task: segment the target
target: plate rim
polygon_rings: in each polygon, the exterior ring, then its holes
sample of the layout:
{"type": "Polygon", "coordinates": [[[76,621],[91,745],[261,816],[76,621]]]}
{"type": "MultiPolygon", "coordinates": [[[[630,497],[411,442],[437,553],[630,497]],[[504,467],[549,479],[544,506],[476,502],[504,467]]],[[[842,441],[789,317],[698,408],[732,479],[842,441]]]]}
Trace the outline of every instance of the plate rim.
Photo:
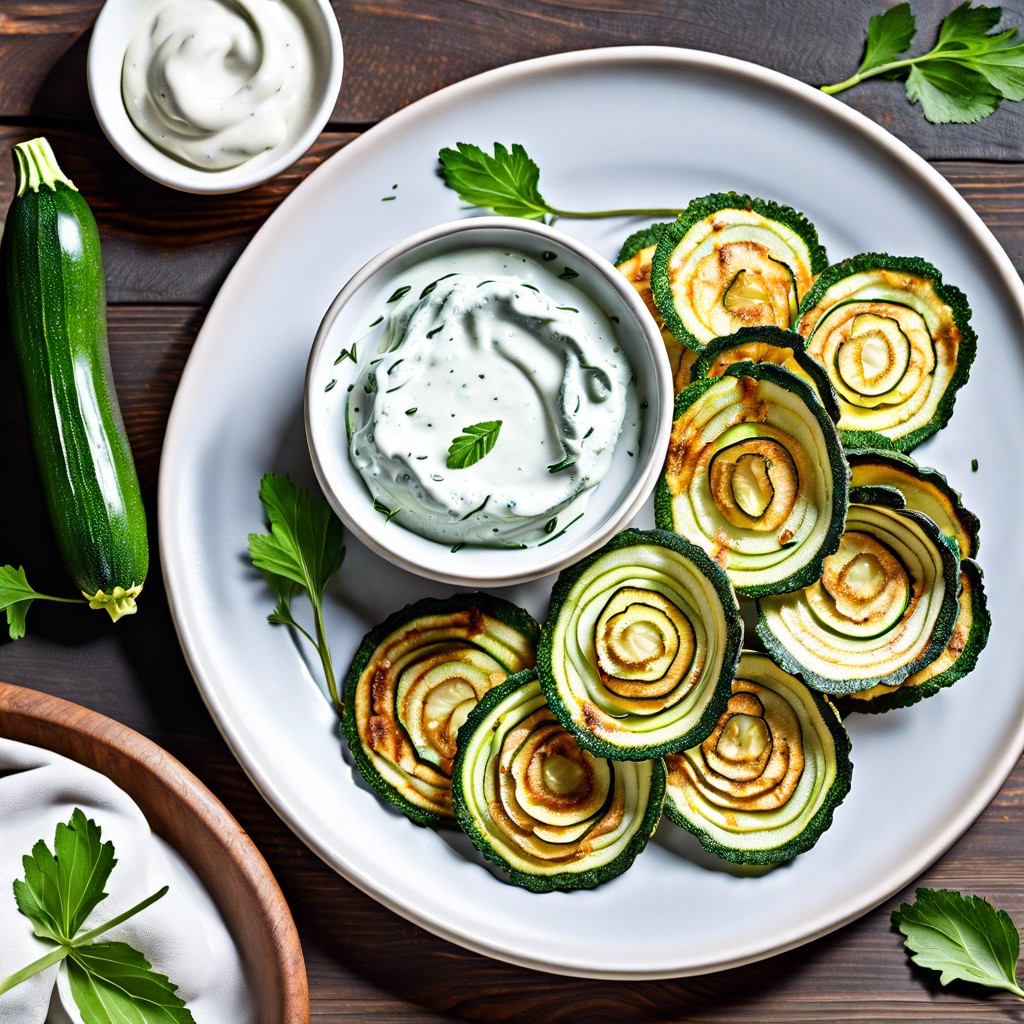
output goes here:
{"type": "Polygon", "coordinates": [[[442,88],[389,115],[323,162],[278,205],[247,245],[219,289],[196,338],[178,386],[165,433],[158,483],[158,538],[164,585],[179,644],[202,698],[227,745],[257,790],[291,831],[333,870],[390,910],[440,938],[492,958],[547,973],[604,980],[652,980],[707,975],[771,957],[816,940],[865,915],[913,881],[944,854],[969,829],[1000,790],[1024,751],[1024,717],[1019,721],[1012,742],[1006,745],[987,773],[985,782],[919,853],[864,894],[855,907],[770,943],[749,943],[715,962],[660,970],[594,968],[585,964],[522,956],[453,929],[401,901],[373,881],[339,861],[316,831],[290,815],[274,780],[249,761],[244,743],[234,735],[229,718],[221,715],[217,692],[208,692],[190,644],[190,625],[174,592],[180,581],[171,554],[170,524],[173,520],[169,480],[180,433],[187,416],[184,399],[198,370],[195,355],[213,346],[216,322],[237,279],[243,279],[257,254],[257,241],[283,225],[293,204],[327,183],[328,176],[358,157],[366,145],[441,107],[462,102],[464,98],[499,81],[587,66],[644,63],[675,66],[682,70],[713,70],[765,85],[838,120],[911,173],[957,215],[996,269],[1005,297],[1012,299],[1018,316],[1024,324],[1024,286],[1011,261],[983,220],[953,186],[926,160],[865,115],[817,89],[780,72],[740,59],[698,50],[657,45],[626,45],[571,51],[532,58],[479,73],[442,88]]]}

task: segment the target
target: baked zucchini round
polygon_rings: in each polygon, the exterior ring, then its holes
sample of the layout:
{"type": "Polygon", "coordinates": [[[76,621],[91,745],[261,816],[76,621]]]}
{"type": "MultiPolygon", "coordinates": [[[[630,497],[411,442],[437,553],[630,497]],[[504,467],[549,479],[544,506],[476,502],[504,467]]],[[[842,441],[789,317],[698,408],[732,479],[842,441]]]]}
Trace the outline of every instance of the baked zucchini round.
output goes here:
{"type": "Polygon", "coordinates": [[[681,216],[663,231],[652,259],[651,282],[655,302],[667,328],[685,345],[698,351],[715,337],[731,334],[742,327],[770,325],[788,329],[796,317],[798,304],[810,288],[815,276],[827,267],[827,257],[813,226],[803,215],[781,204],[734,193],[717,193],[693,200],[681,216]]]}
{"type": "Polygon", "coordinates": [[[738,592],[750,598],[787,592],[810,584],[820,576],[825,556],[836,550],[843,528],[848,490],[848,470],[835,426],[809,385],[778,365],[744,362],[726,367],[721,377],[698,379],[676,397],[676,414],[664,471],[655,495],[656,523],[695,542],[725,569],[738,592]]]}
{"type": "Polygon", "coordinates": [[[833,812],[849,791],[852,771],[849,739],[835,708],[826,697],[813,691],[760,653],[743,652],[727,708],[709,737],[697,747],[665,757],[668,773],[665,813],[670,820],[695,834],[705,849],[731,862],[770,866],[787,860],[811,848],[832,822],[833,812]]]}
{"type": "Polygon", "coordinates": [[[973,558],[978,552],[980,522],[976,516],[964,507],[961,496],[937,470],[920,466],[910,457],[897,452],[872,448],[847,448],[847,459],[851,469],[851,487],[882,485],[898,489],[906,501],[906,507],[927,515],[936,523],[944,535],[956,542],[962,558],[973,558]]]}
{"type": "Polygon", "coordinates": [[[805,352],[805,340],[794,332],[773,327],[741,328],[734,334],[713,340],[696,356],[690,374],[690,379],[721,376],[729,366],[739,362],[770,363],[781,366],[809,384],[833,421],[838,421],[839,409],[834,388],[823,368],[805,352]]]}
{"type": "Polygon", "coordinates": [[[959,558],[931,518],[905,508],[899,491],[881,486],[852,490],[846,528],[837,551],[826,559],[821,580],[796,593],[766,598],[758,602],[757,633],[774,660],[783,668],[801,676],[809,686],[830,694],[851,694],[881,684],[894,687],[935,660],[947,646],[956,619],[959,558]]]}
{"type": "Polygon", "coordinates": [[[737,601],[724,572],[698,548],[672,533],[631,529],[619,534],[603,548],[561,573],[553,592],[551,608],[538,649],[538,672],[551,710],[582,747],[601,757],[642,760],[685,748],[701,741],[713,727],[728,697],[742,641],[742,626],[737,601]]]}
{"type": "Polygon", "coordinates": [[[508,873],[510,882],[535,892],[592,888],[624,872],[643,849],[660,820],[665,788],[665,769],[662,760],[614,762],[584,751],[549,709],[535,672],[526,670],[487,693],[460,730],[452,783],[453,804],[459,823],[483,855],[508,873]]]}
{"type": "Polygon", "coordinates": [[[534,666],[539,627],[527,613],[509,602],[480,593],[467,593],[440,600],[425,598],[395,613],[364,636],[344,683],[342,727],[359,772],[376,793],[419,825],[436,825],[453,822],[450,781],[458,731],[482,696],[512,674],[534,666]]]}
{"type": "Polygon", "coordinates": [[[842,700],[845,710],[877,713],[910,706],[937,693],[965,676],[975,668],[979,655],[986,645],[991,627],[991,619],[983,586],[981,569],[974,560],[965,558],[960,563],[960,586],[957,618],[950,638],[943,652],[926,667],[911,675],[899,686],[876,685],[867,690],[851,694],[842,700]]]}
{"type": "Polygon", "coordinates": [[[976,336],[970,324],[970,310],[964,294],[943,281],[937,269],[922,259],[867,252],[826,269],[802,302],[794,329],[807,339],[807,351],[824,366],[836,390],[842,413],[838,424],[849,447],[870,445],[860,434],[872,432],[888,437],[901,452],[910,451],[949,421],[957,390],[965,383],[976,352],[976,336]]]}

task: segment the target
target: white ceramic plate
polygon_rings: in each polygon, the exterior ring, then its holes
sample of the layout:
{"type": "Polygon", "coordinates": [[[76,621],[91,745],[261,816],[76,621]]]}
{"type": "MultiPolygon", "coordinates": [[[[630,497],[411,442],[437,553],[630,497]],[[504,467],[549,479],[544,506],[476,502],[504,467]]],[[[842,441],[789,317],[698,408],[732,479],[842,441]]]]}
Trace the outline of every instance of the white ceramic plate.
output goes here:
{"type": "MultiPolygon", "coordinates": [[[[495,957],[558,973],[617,978],[680,976],[741,964],[806,942],[855,918],[903,887],[952,844],[996,793],[1024,747],[1024,631],[1011,626],[1024,602],[1024,532],[1019,527],[1017,486],[1024,473],[1024,361],[1021,346],[1024,291],[1009,262],[975,214],[937,173],[875,125],[814,90],[769,71],[717,56],[660,48],[624,48],[556,56],[502,69],[450,87],[394,115],[325,163],[282,204],[240,258],[207,317],[181,382],[163,452],[159,504],[161,553],[176,627],[201,691],[233,751],[266,798],[293,830],[330,865],[387,906],[437,934],[495,957]],[[265,623],[273,598],[244,558],[246,533],[263,528],[256,492],[263,471],[286,471],[311,482],[302,428],[303,372],[321,315],[346,279],[376,251],[417,229],[468,213],[436,175],[438,149],[462,140],[488,146],[521,141],[542,168],[541,189],[553,202],[578,209],[678,205],[709,191],[738,189],[793,205],[813,219],[833,260],[869,249],[925,256],[968,293],[979,338],[979,356],[949,426],[917,454],[946,473],[983,520],[981,557],[995,625],[976,672],[947,692],[903,712],[850,718],[855,766],[852,792],[816,848],[763,878],[736,877],[702,854],[694,840],[665,824],[631,871],[597,891],[536,896],[497,881],[457,835],[422,830],[385,808],[355,775],[311,664],[286,630],[265,623]]],[[[452,591],[394,568],[353,541],[327,605],[336,663],[343,669],[365,630],[407,601],[452,591]]],[[[560,221],[558,225],[610,257],[641,220],[560,221]]],[[[549,585],[543,581],[502,592],[543,618],[549,585]]]]}

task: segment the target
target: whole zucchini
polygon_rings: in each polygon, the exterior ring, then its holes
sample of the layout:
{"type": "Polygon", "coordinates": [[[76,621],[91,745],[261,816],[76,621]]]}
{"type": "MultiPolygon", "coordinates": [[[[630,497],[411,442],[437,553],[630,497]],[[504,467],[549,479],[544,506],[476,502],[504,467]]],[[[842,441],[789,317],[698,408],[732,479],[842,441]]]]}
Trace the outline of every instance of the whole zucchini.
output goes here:
{"type": "Polygon", "coordinates": [[[15,196],[9,209],[3,240],[3,264],[10,336],[19,364],[32,444],[56,537],[66,569],[92,608],[104,608],[114,620],[133,612],[149,566],[146,521],[137,477],[114,391],[107,346],[105,288],[96,222],[85,200],[59,168],[47,139],[40,138],[14,146],[15,196]]]}

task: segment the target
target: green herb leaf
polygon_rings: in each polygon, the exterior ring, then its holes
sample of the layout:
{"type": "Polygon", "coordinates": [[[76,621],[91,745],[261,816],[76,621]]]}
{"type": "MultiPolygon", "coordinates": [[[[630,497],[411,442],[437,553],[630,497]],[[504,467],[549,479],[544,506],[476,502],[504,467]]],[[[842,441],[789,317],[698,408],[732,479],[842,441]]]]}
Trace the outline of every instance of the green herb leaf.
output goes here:
{"type": "Polygon", "coordinates": [[[454,470],[466,468],[478,462],[488,454],[495,446],[502,423],[500,420],[482,422],[462,428],[463,433],[456,437],[449,447],[446,467],[454,470]]]}
{"type": "Polygon", "coordinates": [[[874,76],[906,78],[906,94],[911,102],[920,104],[925,117],[933,123],[972,123],[995,112],[1002,99],[1017,101],[1024,99],[1024,45],[1015,42],[1017,30],[1013,28],[996,31],[1003,12],[998,7],[974,6],[967,0],[951,12],[942,23],[936,44],[927,54],[895,60],[913,36],[913,17],[907,5],[901,4],[882,15],[871,18],[864,60],[856,74],[843,82],[821,87],[825,93],[835,94],[874,76]]]}
{"type": "Polygon", "coordinates": [[[10,639],[17,639],[25,636],[26,615],[34,600],[46,600],[64,603],[86,603],[80,599],[55,597],[38,592],[29,584],[23,567],[15,568],[11,565],[1,565],[0,570],[0,610],[5,610],[10,639]]]}
{"type": "Polygon", "coordinates": [[[936,61],[911,68],[906,85],[906,93],[911,102],[920,103],[925,118],[932,123],[973,123],[994,112],[1000,102],[1000,95],[980,73],[951,61],[936,61]]]}
{"type": "Polygon", "coordinates": [[[455,148],[443,148],[439,154],[442,174],[447,185],[455,191],[462,200],[473,205],[492,209],[499,214],[537,220],[549,215],[556,217],[589,218],[632,215],[655,216],[676,216],[681,209],[624,209],[586,212],[564,210],[551,206],[539,192],[539,167],[529,156],[521,144],[515,143],[509,148],[495,141],[492,156],[476,145],[459,142],[455,148]]]}
{"type": "Polygon", "coordinates": [[[193,1016],[176,992],[177,988],[167,977],[154,971],[145,957],[131,946],[122,942],[102,942],[72,949],[68,961],[68,975],[71,992],[85,1024],[195,1024],[193,1016]]]}
{"type": "Polygon", "coordinates": [[[315,640],[304,630],[300,630],[318,649],[332,701],[339,710],[341,705],[323,621],[323,596],[330,581],[340,568],[344,560],[343,527],[324,499],[295,484],[286,476],[268,473],[262,479],[259,495],[270,523],[270,534],[249,534],[248,549],[253,565],[263,573],[278,596],[278,605],[269,617],[270,621],[296,626],[290,607],[295,588],[305,591],[313,612],[315,640]]]}
{"type": "Polygon", "coordinates": [[[153,973],[143,955],[124,943],[96,943],[95,938],[136,915],[167,894],[167,886],[86,934],[78,934],[87,919],[107,894],[104,889],[116,861],[112,842],[103,842],[100,827],[76,807],[69,822],[56,825],[53,853],[41,839],[23,859],[25,878],[12,884],[18,910],[31,920],[36,937],[58,944],[43,956],[0,982],[0,995],[68,957],[72,994],[86,1024],[158,1024],[195,1024],[192,1016],[166,977],[153,973]]]}
{"type": "Polygon", "coordinates": [[[892,915],[892,923],[905,937],[905,945],[915,954],[911,959],[920,966],[941,972],[940,981],[943,986],[954,980],[963,980],[1012,992],[1024,999],[1024,991],[1017,985],[1015,972],[1019,949],[1019,934],[1008,915],[978,896],[967,896],[955,891],[918,888],[915,903],[901,905],[892,915]]]}
{"type": "Polygon", "coordinates": [[[36,936],[64,944],[70,943],[88,916],[105,897],[104,887],[115,863],[113,843],[101,841],[101,831],[94,821],[88,820],[83,812],[76,807],[68,824],[57,824],[54,845],[55,853],[51,853],[43,839],[36,843],[30,855],[22,859],[26,878],[14,882],[14,894],[19,909],[32,923],[36,936]]]}
{"type": "Polygon", "coordinates": [[[467,203],[492,209],[500,215],[539,219],[552,211],[539,192],[539,168],[520,144],[513,144],[510,150],[495,141],[493,156],[473,144],[457,143],[455,149],[447,148],[440,151],[439,158],[446,183],[467,203]]]}
{"type": "Polygon", "coordinates": [[[916,30],[916,24],[909,3],[901,3],[878,15],[873,16],[869,22],[863,60],[858,70],[860,74],[889,62],[909,48],[916,30]]]}

